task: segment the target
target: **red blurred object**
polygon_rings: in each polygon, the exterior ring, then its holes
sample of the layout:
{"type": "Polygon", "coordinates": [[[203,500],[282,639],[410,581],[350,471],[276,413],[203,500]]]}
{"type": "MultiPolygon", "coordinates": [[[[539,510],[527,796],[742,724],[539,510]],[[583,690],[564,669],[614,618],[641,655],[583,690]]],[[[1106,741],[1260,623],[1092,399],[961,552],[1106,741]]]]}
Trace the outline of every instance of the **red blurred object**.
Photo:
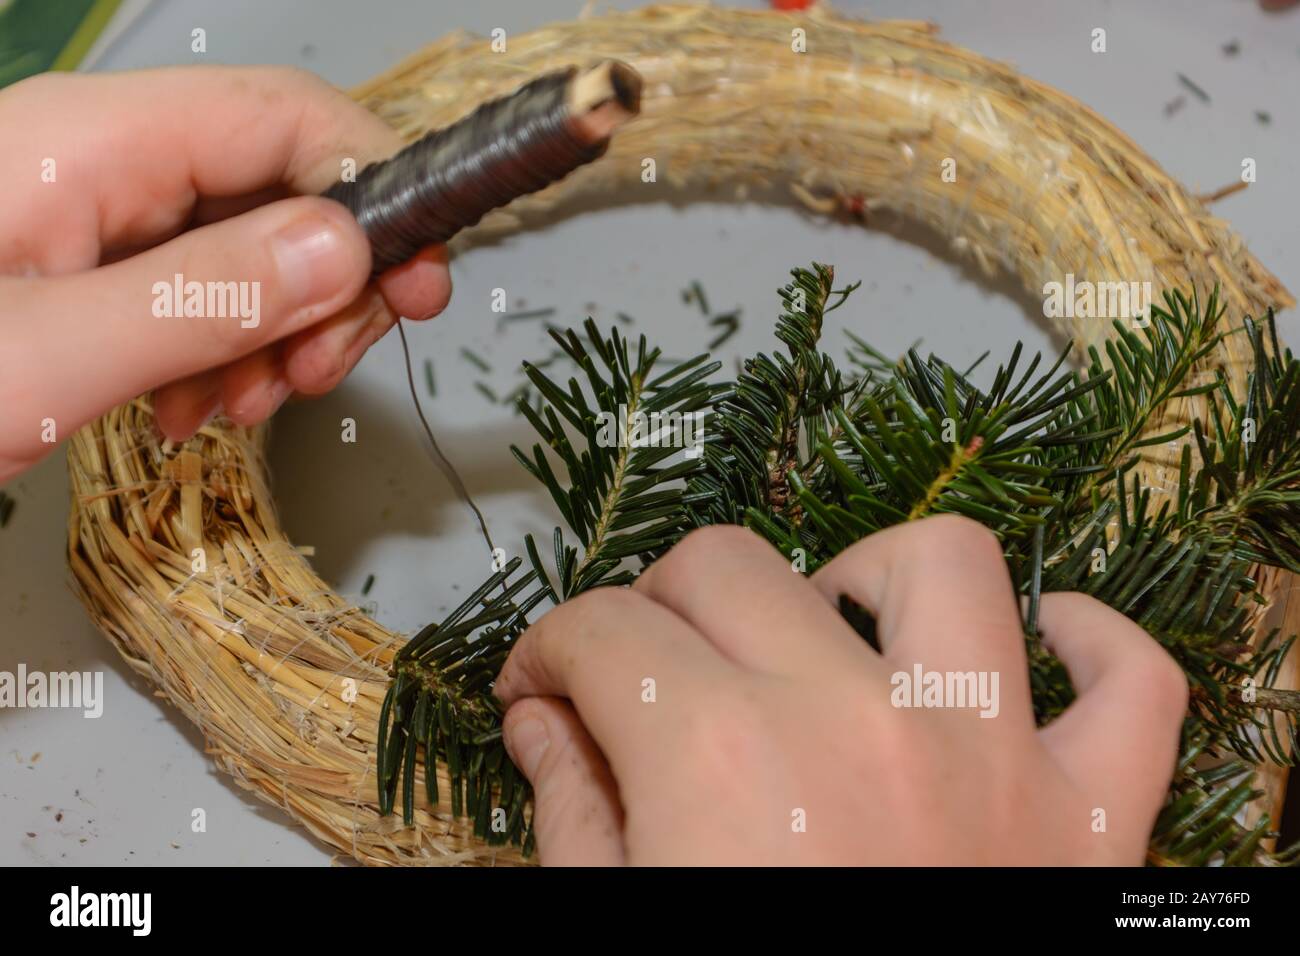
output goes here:
{"type": "Polygon", "coordinates": [[[770,0],[772,7],[777,10],[789,11],[796,10],[803,10],[813,5],[816,0],[770,0]]]}

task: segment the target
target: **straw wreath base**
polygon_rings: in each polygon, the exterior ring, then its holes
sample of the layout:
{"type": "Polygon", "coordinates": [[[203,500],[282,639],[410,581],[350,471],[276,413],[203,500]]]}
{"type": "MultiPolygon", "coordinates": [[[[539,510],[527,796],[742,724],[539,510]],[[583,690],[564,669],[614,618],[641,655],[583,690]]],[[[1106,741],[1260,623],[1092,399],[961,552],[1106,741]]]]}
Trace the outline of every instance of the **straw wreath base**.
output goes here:
{"type": "MultiPolygon", "coordinates": [[[[564,23],[509,38],[507,53],[491,53],[486,39],[450,35],[354,93],[358,100],[411,139],[550,69],[615,57],[633,64],[645,77],[644,115],[620,133],[606,157],[557,186],[488,218],[468,239],[526,228],[594,200],[663,200],[699,187],[785,189],[814,211],[875,217],[882,210],[929,225],[988,273],[1009,272],[1035,295],[1067,273],[1093,281],[1150,281],[1153,289],[1219,286],[1234,319],[1294,302],[1227,227],[1114,127],[1068,96],[967,51],[941,43],[930,25],[908,22],[864,23],[839,17],[822,6],[800,15],[670,5],[564,23]],[[956,183],[940,177],[943,160],[956,160],[956,183]],[[645,158],[655,159],[657,182],[642,182],[645,158]],[[795,30],[802,30],[807,52],[795,52],[795,30]]],[[[130,664],[201,729],[217,765],[342,854],[374,864],[519,862],[518,850],[488,850],[444,806],[420,806],[414,828],[376,813],[374,765],[377,716],[394,648],[402,639],[332,592],[279,526],[262,450],[263,435],[217,421],[180,447],[155,439],[147,398],[119,407],[76,435],[69,452],[72,493],[68,557],[89,612],[130,664]]],[[[1239,384],[1245,371],[1235,338],[1213,361],[1239,384]]],[[[1168,487],[1170,475],[1163,448],[1142,466],[1148,483],[1168,487]]],[[[1105,322],[1081,322],[1071,332],[1094,342],[1106,334],[1105,322]]],[[[1152,427],[1164,431],[1196,409],[1191,399],[1152,427]]],[[[1278,800],[1281,777],[1264,779],[1278,800]]],[[[1279,575],[1269,575],[1267,591],[1280,591],[1279,575]]]]}

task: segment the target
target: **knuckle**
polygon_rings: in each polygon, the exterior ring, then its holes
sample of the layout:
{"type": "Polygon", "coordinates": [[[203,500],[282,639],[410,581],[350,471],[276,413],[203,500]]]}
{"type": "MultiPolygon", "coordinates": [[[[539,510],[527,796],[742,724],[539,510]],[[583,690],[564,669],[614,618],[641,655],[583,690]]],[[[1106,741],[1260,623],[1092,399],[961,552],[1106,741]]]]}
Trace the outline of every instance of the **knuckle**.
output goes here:
{"type": "Polygon", "coordinates": [[[322,395],[331,391],[340,384],[346,374],[345,357],[337,350],[317,348],[300,357],[296,355],[290,368],[290,374],[295,390],[305,395],[322,395]]]}
{"type": "Polygon", "coordinates": [[[889,706],[872,706],[857,716],[858,726],[872,726],[877,743],[875,755],[884,766],[908,768],[910,759],[920,752],[928,742],[928,735],[924,732],[929,723],[926,712],[890,704],[889,706]]]}
{"type": "Polygon", "coordinates": [[[1152,639],[1148,637],[1149,647],[1142,660],[1135,665],[1136,675],[1148,692],[1152,705],[1162,713],[1181,715],[1187,710],[1189,696],[1189,685],[1183,670],[1176,660],[1152,639]]]}
{"type": "Polygon", "coordinates": [[[567,600],[542,619],[553,624],[548,630],[554,633],[583,633],[602,630],[617,621],[626,621],[641,605],[639,599],[626,588],[616,586],[595,588],[567,600]]]}
{"type": "Polygon", "coordinates": [[[666,554],[661,557],[649,568],[645,581],[637,590],[650,587],[662,593],[679,591],[688,587],[710,568],[716,566],[721,555],[730,555],[760,547],[775,554],[765,541],[752,531],[737,525],[713,525],[696,529],[688,533],[666,554]]]}
{"type": "Polygon", "coordinates": [[[763,711],[752,697],[734,690],[723,690],[706,702],[701,702],[693,714],[687,737],[684,743],[687,776],[696,781],[708,780],[712,786],[744,785],[743,781],[752,780],[756,768],[763,766],[761,750],[768,735],[763,730],[763,711]]]}
{"type": "Polygon", "coordinates": [[[1062,622],[1085,620],[1095,618],[1099,611],[1110,618],[1118,628],[1140,628],[1122,614],[1091,595],[1075,591],[1052,591],[1043,593],[1041,599],[1041,617],[1052,622],[1054,627],[1059,627],[1062,622]]]}
{"type": "Polygon", "coordinates": [[[326,89],[333,89],[317,74],[305,68],[296,65],[286,64],[278,64],[262,67],[267,81],[281,87],[296,87],[310,91],[326,89]]]}
{"type": "Polygon", "coordinates": [[[957,514],[941,514],[925,518],[914,526],[913,546],[928,555],[939,557],[951,557],[956,554],[979,559],[1002,560],[1003,551],[1002,544],[993,532],[975,520],[957,514]]]}
{"type": "Polygon", "coordinates": [[[672,558],[674,564],[683,564],[695,567],[714,560],[719,552],[739,548],[751,548],[762,540],[753,532],[739,525],[713,525],[694,530],[688,534],[674,547],[666,558],[672,558]]]}

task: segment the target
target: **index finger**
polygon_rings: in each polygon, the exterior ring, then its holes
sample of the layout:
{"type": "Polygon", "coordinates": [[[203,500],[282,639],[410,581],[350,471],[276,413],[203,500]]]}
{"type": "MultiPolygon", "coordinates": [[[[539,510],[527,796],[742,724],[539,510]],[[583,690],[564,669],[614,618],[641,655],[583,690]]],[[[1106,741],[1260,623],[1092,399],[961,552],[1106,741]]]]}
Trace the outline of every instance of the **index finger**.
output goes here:
{"type": "Polygon", "coordinates": [[[626,588],[606,587],[587,592],[552,609],[526,631],[508,658],[495,684],[495,693],[507,707],[526,697],[560,697],[569,699],[622,784],[632,779],[662,779],[679,748],[673,744],[689,727],[693,702],[713,694],[735,668],[676,614],[646,596],[626,588]]]}
{"type": "Polygon", "coordinates": [[[240,196],[280,185],[295,193],[318,194],[339,178],[347,159],[358,169],[401,148],[398,134],[342,92],[307,71],[284,67],[175,67],[113,74],[45,74],[14,85],[0,94],[0,128],[24,130],[7,144],[0,166],[4,181],[46,183],[40,188],[11,190],[0,230],[0,270],[54,274],[94,267],[105,253],[166,239],[187,225],[197,198],[240,196]],[[52,220],[62,223],[58,242],[33,240],[49,231],[38,227],[52,220]]]}

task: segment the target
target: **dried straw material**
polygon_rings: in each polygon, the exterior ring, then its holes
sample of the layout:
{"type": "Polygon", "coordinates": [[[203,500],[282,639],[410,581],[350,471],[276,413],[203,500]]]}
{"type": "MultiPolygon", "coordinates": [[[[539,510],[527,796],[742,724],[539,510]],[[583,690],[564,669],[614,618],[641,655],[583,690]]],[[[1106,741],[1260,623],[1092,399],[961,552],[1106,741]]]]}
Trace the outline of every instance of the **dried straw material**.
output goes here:
{"type": "MultiPolygon", "coordinates": [[[[1220,285],[1233,318],[1294,304],[1289,294],[1228,228],[1121,133],[1076,100],[969,52],[940,42],[929,24],[907,22],[865,23],[842,18],[823,7],[801,15],[670,5],[564,23],[508,39],[508,52],[494,55],[485,39],[450,35],[354,94],[411,141],[540,74],[571,64],[589,66],[610,57],[627,61],[645,77],[642,116],[619,133],[604,160],[484,221],[469,237],[520,229],[587,201],[662,200],[687,187],[786,188],[815,211],[887,212],[927,223],[988,272],[1009,271],[1035,295],[1068,272],[1093,281],[1150,281],[1155,288],[1220,285]],[[957,182],[944,182],[939,173],[944,158],[957,160],[957,182]],[[657,163],[658,183],[642,183],[642,159],[657,163]],[[806,30],[807,53],[792,52],[794,28],[806,30]]],[[[377,815],[373,769],[377,714],[394,645],[402,640],[332,592],[279,527],[261,448],[263,434],[216,422],[179,448],[154,438],[147,398],[113,411],[75,436],[68,455],[73,492],[69,534],[69,559],[89,611],[131,665],[202,729],[218,765],[342,853],[375,864],[516,862],[517,852],[488,850],[444,806],[421,808],[414,829],[377,815]],[[194,572],[191,555],[201,546],[207,569],[194,572]]],[[[1243,373],[1238,339],[1231,339],[1214,361],[1240,383],[1243,373]]],[[[1108,322],[1075,321],[1070,333],[1087,340],[1105,337],[1108,322]]],[[[1149,481],[1162,482],[1162,461],[1154,457],[1144,467],[1149,481]]]]}

